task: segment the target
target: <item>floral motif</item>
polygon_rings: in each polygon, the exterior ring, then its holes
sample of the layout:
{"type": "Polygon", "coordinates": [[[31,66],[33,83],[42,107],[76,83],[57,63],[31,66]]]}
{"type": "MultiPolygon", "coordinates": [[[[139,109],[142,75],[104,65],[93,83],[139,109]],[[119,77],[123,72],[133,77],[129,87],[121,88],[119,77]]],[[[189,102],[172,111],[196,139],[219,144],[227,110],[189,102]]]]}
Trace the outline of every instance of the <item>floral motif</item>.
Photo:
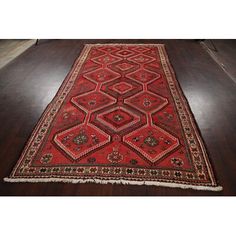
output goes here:
{"type": "Polygon", "coordinates": [[[182,176],[181,172],[177,171],[174,173],[175,176],[179,178],[180,177],[182,176]]]}
{"type": "Polygon", "coordinates": [[[92,157],[91,157],[87,159],[88,163],[95,163],[96,162],[96,158],[92,157]]]}
{"type": "Polygon", "coordinates": [[[81,131],[80,131],[79,135],[76,136],[73,140],[73,142],[79,145],[82,145],[88,142],[88,137],[83,130],[81,131]]]}
{"type": "Polygon", "coordinates": [[[148,98],[145,98],[143,102],[143,104],[146,108],[147,107],[151,106],[152,103],[151,102],[148,98]]]}
{"type": "Polygon", "coordinates": [[[145,144],[151,147],[157,146],[159,143],[159,141],[153,136],[149,136],[145,138],[144,141],[145,144]]]}
{"type": "Polygon", "coordinates": [[[46,164],[50,162],[53,156],[52,153],[48,153],[44,155],[43,155],[40,160],[41,163],[46,164]]]}
{"type": "Polygon", "coordinates": [[[184,164],[183,160],[179,158],[173,157],[175,158],[171,158],[171,162],[174,166],[179,167],[183,166],[184,164]]]}
{"type": "Polygon", "coordinates": [[[140,137],[136,136],[135,138],[134,136],[132,140],[135,142],[138,142],[140,139],[140,137]]]}
{"type": "Polygon", "coordinates": [[[193,179],[194,177],[192,173],[188,173],[186,176],[188,177],[186,178],[193,179]]]}
{"type": "Polygon", "coordinates": [[[88,105],[91,106],[95,106],[96,104],[96,100],[94,99],[90,100],[89,99],[88,105]]]}
{"type": "Polygon", "coordinates": [[[124,118],[122,115],[118,114],[117,114],[113,116],[114,121],[119,122],[123,120],[124,118]]]}
{"type": "Polygon", "coordinates": [[[134,172],[133,169],[127,169],[127,173],[130,174],[132,174],[134,172]]]}
{"type": "Polygon", "coordinates": [[[63,115],[63,119],[68,119],[70,115],[68,112],[64,112],[63,115]]]}
{"type": "Polygon", "coordinates": [[[134,159],[131,159],[130,162],[130,164],[135,165],[139,162],[138,161],[134,159]]]}
{"type": "Polygon", "coordinates": [[[152,170],[150,171],[151,175],[157,175],[158,173],[158,171],[156,170],[152,170]]]}
{"type": "Polygon", "coordinates": [[[94,144],[95,144],[99,143],[99,139],[95,134],[91,134],[92,142],[94,144]]]}
{"type": "Polygon", "coordinates": [[[113,151],[112,152],[108,154],[107,158],[110,162],[114,163],[118,163],[122,161],[123,159],[123,155],[119,153],[118,148],[113,148],[113,151]]]}

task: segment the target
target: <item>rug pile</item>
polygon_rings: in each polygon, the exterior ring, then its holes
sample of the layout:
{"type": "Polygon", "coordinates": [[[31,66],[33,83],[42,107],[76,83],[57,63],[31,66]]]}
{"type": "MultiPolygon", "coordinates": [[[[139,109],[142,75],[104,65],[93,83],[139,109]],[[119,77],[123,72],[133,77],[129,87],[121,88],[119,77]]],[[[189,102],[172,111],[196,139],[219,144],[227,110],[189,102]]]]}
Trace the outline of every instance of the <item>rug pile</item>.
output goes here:
{"type": "Polygon", "coordinates": [[[141,184],[173,187],[190,188],[201,190],[222,190],[217,185],[201,138],[195,124],[188,105],[176,80],[163,44],[87,44],[53,100],[46,109],[25,148],[18,162],[7,181],[12,182],[60,182],[83,183],[87,182],[106,183],[141,184]]]}

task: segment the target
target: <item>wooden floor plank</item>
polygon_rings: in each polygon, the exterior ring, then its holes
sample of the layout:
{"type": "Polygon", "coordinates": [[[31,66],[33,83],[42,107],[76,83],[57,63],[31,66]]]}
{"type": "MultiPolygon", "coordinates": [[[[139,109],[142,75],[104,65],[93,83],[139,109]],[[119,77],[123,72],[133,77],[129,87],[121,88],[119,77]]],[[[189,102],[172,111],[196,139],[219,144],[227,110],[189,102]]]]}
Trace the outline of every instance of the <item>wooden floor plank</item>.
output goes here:
{"type": "Polygon", "coordinates": [[[0,40],[0,69],[12,61],[26,50],[34,44],[35,44],[35,40],[2,40],[4,39],[0,40]]]}

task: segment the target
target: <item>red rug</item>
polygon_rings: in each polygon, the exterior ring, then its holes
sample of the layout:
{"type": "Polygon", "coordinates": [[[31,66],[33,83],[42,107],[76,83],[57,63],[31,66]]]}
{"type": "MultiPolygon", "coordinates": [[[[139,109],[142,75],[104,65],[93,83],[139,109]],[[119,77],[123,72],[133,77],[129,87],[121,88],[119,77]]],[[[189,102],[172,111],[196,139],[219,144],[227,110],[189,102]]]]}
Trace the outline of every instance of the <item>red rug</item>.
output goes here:
{"type": "Polygon", "coordinates": [[[88,182],[107,183],[140,184],[199,189],[204,190],[222,190],[217,185],[203,144],[186,101],[176,80],[163,45],[155,44],[95,44],[85,46],[81,54],[53,100],[46,109],[9,178],[4,179],[10,182],[62,182],[83,183],[88,182]]]}

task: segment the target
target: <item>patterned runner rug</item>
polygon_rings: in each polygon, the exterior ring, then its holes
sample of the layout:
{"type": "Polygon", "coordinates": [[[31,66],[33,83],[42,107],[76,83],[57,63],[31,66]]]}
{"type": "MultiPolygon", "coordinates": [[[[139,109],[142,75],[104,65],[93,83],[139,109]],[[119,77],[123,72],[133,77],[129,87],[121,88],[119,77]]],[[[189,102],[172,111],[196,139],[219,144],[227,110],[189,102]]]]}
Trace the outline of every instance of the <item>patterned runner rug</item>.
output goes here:
{"type": "Polygon", "coordinates": [[[159,44],[87,44],[53,100],[47,108],[41,118],[9,178],[5,178],[5,181],[14,182],[60,182],[83,183],[87,182],[106,183],[141,184],[218,191],[222,189],[216,182],[201,138],[195,124],[188,105],[176,80],[163,45],[159,44]]]}

